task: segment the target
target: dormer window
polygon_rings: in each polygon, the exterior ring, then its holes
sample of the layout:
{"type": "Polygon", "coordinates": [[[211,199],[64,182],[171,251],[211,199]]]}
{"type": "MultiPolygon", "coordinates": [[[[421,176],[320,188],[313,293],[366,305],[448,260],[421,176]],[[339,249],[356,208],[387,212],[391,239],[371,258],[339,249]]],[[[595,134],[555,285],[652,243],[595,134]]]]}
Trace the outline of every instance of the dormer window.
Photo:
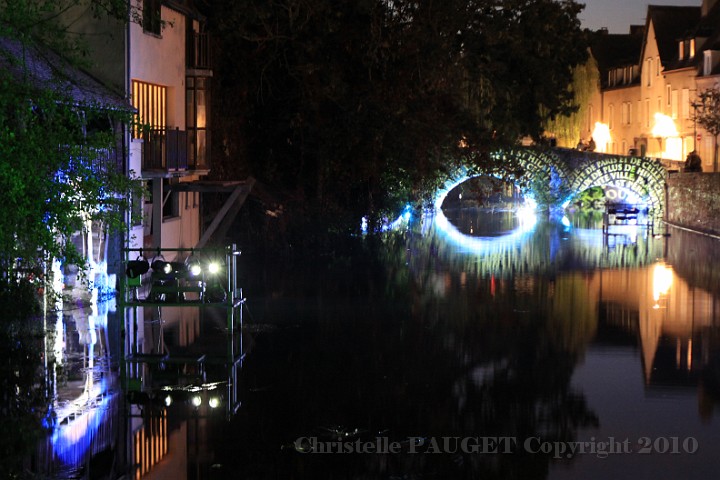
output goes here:
{"type": "Polygon", "coordinates": [[[695,38],[687,40],[683,40],[678,43],[679,48],[678,55],[679,60],[683,60],[686,58],[690,59],[694,58],[695,54],[695,38]]]}
{"type": "Polygon", "coordinates": [[[704,56],[703,69],[703,75],[706,76],[711,75],[713,68],[713,51],[707,50],[703,52],[704,56]]]}

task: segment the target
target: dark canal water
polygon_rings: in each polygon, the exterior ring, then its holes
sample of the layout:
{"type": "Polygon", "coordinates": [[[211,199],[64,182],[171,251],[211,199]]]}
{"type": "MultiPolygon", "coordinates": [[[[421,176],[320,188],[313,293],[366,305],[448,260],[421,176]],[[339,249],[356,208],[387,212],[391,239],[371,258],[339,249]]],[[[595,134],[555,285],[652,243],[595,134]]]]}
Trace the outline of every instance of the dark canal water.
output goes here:
{"type": "Polygon", "coordinates": [[[241,338],[226,342],[221,313],[143,312],[140,333],[127,334],[146,351],[243,352],[243,361],[230,368],[209,367],[201,383],[196,370],[165,366],[139,372],[145,384],[165,376],[165,385],[203,385],[197,405],[193,405],[194,391],[165,404],[165,395],[127,396],[120,388],[116,373],[120,316],[109,303],[93,311],[66,308],[65,314],[48,318],[48,335],[43,344],[47,383],[55,399],[46,439],[23,451],[25,468],[51,477],[196,479],[217,478],[266,479],[376,478],[389,479],[501,479],[714,478],[720,469],[720,420],[715,411],[720,400],[720,263],[718,241],[673,229],[656,236],[635,227],[605,238],[589,218],[540,222],[517,214],[455,210],[443,217],[415,219],[395,234],[359,241],[352,256],[334,252],[300,262],[257,257],[248,247],[241,258],[240,284],[246,297],[241,338]],[[209,401],[216,392],[220,402],[212,408],[209,401]]]}

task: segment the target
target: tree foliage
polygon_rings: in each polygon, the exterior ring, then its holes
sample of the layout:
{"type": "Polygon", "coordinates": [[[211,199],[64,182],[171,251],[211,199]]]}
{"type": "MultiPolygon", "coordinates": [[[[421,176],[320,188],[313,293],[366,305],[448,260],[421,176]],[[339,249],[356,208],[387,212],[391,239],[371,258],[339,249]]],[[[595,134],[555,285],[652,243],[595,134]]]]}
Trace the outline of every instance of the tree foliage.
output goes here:
{"type": "Polygon", "coordinates": [[[301,203],[323,214],[358,216],[393,209],[401,202],[422,200],[444,174],[468,158],[482,169],[492,163],[489,153],[502,146],[515,144],[520,135],[540,136],[545,120],[574,110],[572,91],[568,89],[575,66],[584,62],[587,54],[577,16],[583,7],[572,1],[534,0],[453,0],[435,2],[356,0],[330,3],[318,0],[298,0],[226,2],[208,0],[211,27],[220,39],[214,95],[216,149],[212,158],[229,160],[215,169],[218,175],[251,175],[294,192],[301,203]]]}
{"type": "MultiPolygon", "coordinates": [[[[3,45],[21,45],[19,51],[0,47],[0,62],[4,67],[0,73],[0,200],[4,207],[0,222],[0,261],[4,278],[13,278],[21,271],[36,275],[47,258],[52,257],[82,266],[83,257],[70,240],[72,235],[84,229],[88,220],[98,222],[109,229],[122,229],[131,194],[139,187],[123,170],[122,153],[116,151],[119,127],[131,118],[128,112],[87,99],[78,99],[73,90],[76,85],[71,63],[64,69],[66,58],[51,65],[52,78],[44,78],[32,56],[42,57],[37,61],[59,58],[47,45],[62,46],[68,57],[81,55],[76,39],[70,39],[56,19],[67,5],[76,5],[76,1],[60,2],[21,0],[0,4],[0,38],[5,39],[3,45]]],[[[93,3],[99,10],[119,2],[102,0],[93,3]]]]}
{"type": "Polygon", "coordinates": [[[715,87],[702,91],[698,96],[698,101],[695,105],[694,121],[701,127],[713,136],[715,142],[714,146],[713,171],[718,171],[718,135],[720,135],[720,88],[715,87]]]}
{"type": "Polygon", "coordinates": [[[576,146],[582,137],[583,121],[587,115],[592,95],[598,91],[600,83],[599,72],[596,61],[590,56],[585,63],[577,65],[574,69],[572,82],[568,87],[573,97],[573,103],[576,107],[576,111],[558,115],[548,121],[545,127],[547,132],[555,136],[558,146],[572,148],[576,146]]]}

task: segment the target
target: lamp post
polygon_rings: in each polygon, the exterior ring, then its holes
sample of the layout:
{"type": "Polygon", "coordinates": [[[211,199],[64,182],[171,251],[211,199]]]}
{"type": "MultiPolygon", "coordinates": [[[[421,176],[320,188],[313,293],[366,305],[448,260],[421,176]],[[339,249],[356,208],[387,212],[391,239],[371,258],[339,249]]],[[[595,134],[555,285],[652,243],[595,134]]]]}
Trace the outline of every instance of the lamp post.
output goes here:
{"type": "Polygon", "coordinates": [[[697,152],[697,110],[701,105],[701,104],[694,101],[690,103],[693,110],[693,149],[696,154],[697,152]]]}

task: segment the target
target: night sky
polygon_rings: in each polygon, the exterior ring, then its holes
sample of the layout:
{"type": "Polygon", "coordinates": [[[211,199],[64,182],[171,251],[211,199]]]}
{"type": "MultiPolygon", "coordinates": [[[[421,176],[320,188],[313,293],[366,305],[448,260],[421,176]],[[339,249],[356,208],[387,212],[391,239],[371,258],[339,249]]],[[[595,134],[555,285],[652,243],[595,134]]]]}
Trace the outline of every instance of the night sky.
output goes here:
{"type": "Polygon", "coordinates": [[[583,27],[595,30],[606,26],[610,33],[623,34],[629,32],[629,27],[633,24],[640,25],[644,24],[648,5],[702,6],[702,0],[584,0],[576,0],[580,3],[584,3],[587,7],[579,14],[583,27]]]}

